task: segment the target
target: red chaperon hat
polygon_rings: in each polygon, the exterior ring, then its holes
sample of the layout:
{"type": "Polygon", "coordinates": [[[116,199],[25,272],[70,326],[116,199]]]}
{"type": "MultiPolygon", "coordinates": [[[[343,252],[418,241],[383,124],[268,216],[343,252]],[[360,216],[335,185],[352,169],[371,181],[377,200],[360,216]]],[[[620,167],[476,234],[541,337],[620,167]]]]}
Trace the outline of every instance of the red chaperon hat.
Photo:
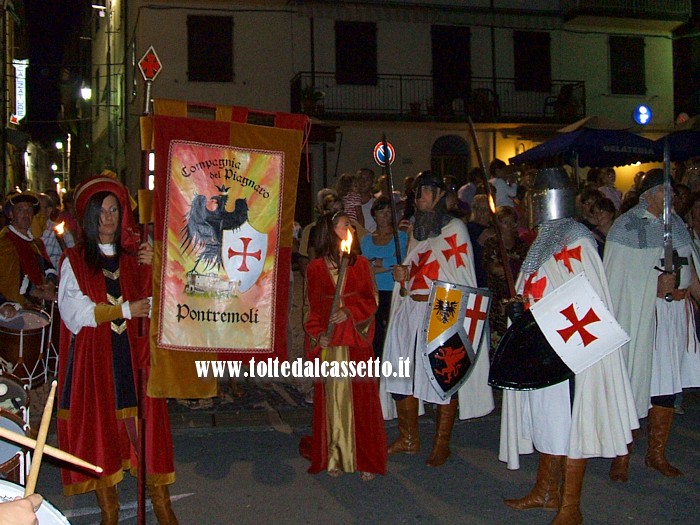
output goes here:
{"type": "Polygon", "coordinates": [[[126,186],[116,179],[116,174],[108,170],[104,170],[100,175],[91,177],[82,182],[76,187],[74,195],[75,206],[78,219],[82,222],[90,198],[100,192],[109,192],[115,195],[120,204],[121,212],[121,245],[128,250],[137,250],[140,238],[137,226],[132,212],[135,207],[135,202],[130,195],[126,186]]]}

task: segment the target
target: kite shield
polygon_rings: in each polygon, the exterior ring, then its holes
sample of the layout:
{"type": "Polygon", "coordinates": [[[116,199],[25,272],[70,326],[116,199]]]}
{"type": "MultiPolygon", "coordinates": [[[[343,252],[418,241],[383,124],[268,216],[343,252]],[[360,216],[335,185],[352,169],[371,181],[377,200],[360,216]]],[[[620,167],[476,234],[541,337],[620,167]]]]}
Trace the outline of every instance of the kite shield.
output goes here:
{"type": "Polygon", "coordinates": [[[421,339],[421,356],[433,387],[442,399],[449,399],[467,380],[476,360],[480,341],[483,334],[490,304],[490,294],[485,290],[439,281],[433,281],[429,298],[429,306],[425,313],[423,333],[421,339]]]}

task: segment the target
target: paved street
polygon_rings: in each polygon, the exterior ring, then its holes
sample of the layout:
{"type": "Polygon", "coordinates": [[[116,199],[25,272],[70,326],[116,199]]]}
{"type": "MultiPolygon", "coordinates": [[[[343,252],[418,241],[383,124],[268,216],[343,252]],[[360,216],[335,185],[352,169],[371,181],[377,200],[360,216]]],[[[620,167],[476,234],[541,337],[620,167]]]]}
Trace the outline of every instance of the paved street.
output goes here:
{"type": "MultiPolygon", "coordinates": [[[[300,437],[310,430],[311,408],[286,395],[291,390],[268,384],[260,387],[259,391],[284,392],[284,396],[262,396],[246,409],[235,409],[236,402],[199,410],[172,408],[178,480],[171,490],[177,515],[182,524],[318,524],[345,523],[438,524],[467,523],[480,524],[548,524],[554,514],[538,510],[518,512],[504,506],[501,498],[524,495],[535,479],[536,456],[524,457],[521,471],[509,471],[497,459],[499,419],[496,413],[474,421],[456,423],[450,460],[437,470],[425,466],[433,431],[432,414],[421,417],[420,430],[424,445],[419,455],[391,457],[387,476],[363,483],[356,474],[346,474],[337,479],[306,473],[307,463],[297,451],[300,437]],[[278,405],[272,403],[288,397],[278,405]]],[[[700,394],[686,395],[687,414],[675,418],[676,424],[669,446],[669,456],[686,476],[671,480],[643,466],[644,436],[631,462],[631,482],[617,486],[607,479],[608,460],[590,460],[583,495],[583,510],[586,524],[611,524],[628,523],[651,524],[691,523],[700,501],[700,394]]],[[[68,498],[62,497],[57,468],[46,463],[39,482],[39,490],[76,525],[99,523],[99,515],[93,494],[68,498]]],[[[130,478],[120,485],[124,523],[135,524],[135,481],[130,478]]],[[[396,435],[396,422],[386,423],[390,438],[396,435]]],[[[154,516],[149,512],[148,523],[156,523],[154,516]]]]}

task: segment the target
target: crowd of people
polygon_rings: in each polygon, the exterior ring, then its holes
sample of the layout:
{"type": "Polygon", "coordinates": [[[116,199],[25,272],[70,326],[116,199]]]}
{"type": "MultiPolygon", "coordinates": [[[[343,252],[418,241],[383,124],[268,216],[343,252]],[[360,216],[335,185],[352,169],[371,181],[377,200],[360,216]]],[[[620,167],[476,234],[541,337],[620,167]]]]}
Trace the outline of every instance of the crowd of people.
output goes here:
{"type": "MultiPolygon", "coordinates": [[[[490,359],[508,325],[518,320],[509,301],[514,290],[528,308],[582,272],[632,340],[566,381],[533,391],[504,391],[499,459],[517,469],[519,454],[539,452],[536,484],[526,496],[504,501],[513,509],[545,508],[557,511],[553,524],[583,523],[579,502],[588,458],[611,458],[610,479],[627,482],[628,466],[642,418],[648,418],[646,465],[671,478],[682,474],[665,456],[674,414],[682,414],[682,389],[700,386],[700,357],[697,325],[700,283],[695,269],[700,262],[700,176],[693,162],[673,172],[673,269],[663,245],[664,171],[640,172],[625,195],[616,188],[615,169],[591,169],[577,186],[564,169],[517,169],[496,158],[486,174],[472,170],[460,187],[455,179],[429,170],[404,179],[404,193],[392,189],[388,179],[367,168],[339,176],[337,187],[319,190],[316,201],[317,220],[299,230],[296,261],[304,279],[305,357],[340,363],[359,363],[375,357],[399,370],[403,361],[411,363],[408,377],[319,379],[314,388],[312,433],[301,441],[300,452],[311,461],[310,473],[325,471],[333,477],[356,471],[365,482],[385,473],[391,454],[416,454],[422,446],[417,423],[427,403],[434,404],[436,424],[427,465],[436,468],[448,461],[454,420],[481,417],[495,409],[494,396],[488,381],[490,359]],[[468,379],[449,396],[439,394],[429,360],[420,358],[424,320],[432,307],[429,298],[433,280],[488,290],[492,298],[487,333],[478,343],[468,379]],[[388,441],[382,420],[398,418],[398,436],[388,441]],[[340,244],[351,232],[353,241],[348,255],[340,256],[340,244]]],[[[166,402],[141,395],[140,386],[148,374],[149,271],[154,250],[138,236],[129,192],[115,177],[104,173],[86,180],[61,200],[51,193],[16,192],[4,198],[4,226],[0,232],[0,321],[14,317],[21,308],[58,302],[61,324],[58,408],[59,446],[106,469],[99,479],[66,469],[62,473],[66,495],[95,491],[105,525],[119,522],[118,485],[125,470],[134,470],[139,450],[137,420],[139,404],[145,408],[147,436],[146,482],[159,524],[176,524],[167,487],[176,480],[166,402]],[[99,425],[82,423],[94,413],[102,414],[99,425]],[[68,232],[57,234],[56,223],[63,222],[68,232]]],[[[34,499],[17,509],[35,511],[41,499],[34,499]]]]}
{"type": "MultiPolygon", "coordinates": [[[[385,446],[388,454],[419,452],[418,418],[427,402],[436,404],[436,429],[427,465],[436,467],[448,460],[451,429],[457,415],[463,419],[484,415],[494,409],[492,392],[487,383],[489,357],[514,318],[509,305],[506,271],[515,278],[515,289],[527,308],[582,272],[632,340],[565,382],[532,391],[504,391],[499,459],[517,469],[519,454],[540,452],[536,483],[529,495],[504,502],[513,509],[545,508],[557,511],[553,524],[583,523],[580,501],[587,460],[596,457],[611,458],[610,480],[627,482],[629,460],[642,418],[647,418],[648,442],[644,463],[667,477],[681,474],[664,455],[674,414],[682,414],[682,389],[700,386],[697,322],[700,287],[695,269],[700,262],[700,177],[692,164],[673,172],[673,269],[663,269],[663,171],[638,172],[633,187],[623,194],[617,188],[614,168],[590,169],[578,186],[563,168],[538,170],[511,167],[496,158],[489,167],[488,183],[479,171],[469,173],[463,186],[457,187],[455,179],[427,171],[406,179],[406,193],[389,195],[386,187],[369,197],[371,222],[354,199],[344,199],[333,209],[318,208],[321,223],[341,218],[352,229],[350,217],[356,213],[361,252],[352,257],[373,269],[377,298],[360,317],[342,305],[335,311],[311,304],[306,323],[308,357],[321,356],[331,348],[348,360],[361,344],[365,352],[373,345],[373,355],[397,367],[400,359],[411,358],[411,379],[391,377],[379,380],[379,395],[385,420],[398,417],[398,437],[385,446]],[[489,318],[491,340],[481,348],[468,381],[448,399],[439,396],[432,384],[420,340],[431,281],[439,280],[474,287],[488,288],[493,297],[489,318]],[[352,339],[319,339],[319,331],[333,325],[352,339]],[[367,322],[376,326],[373,342],[367,341],[367,322]],[[392,240],[397,228],[400,258],[392,240]],[[392,200],[396,218],[391,220],[392,200]],[[348,347],[343,355],[336,347],[348,347]]],[[[359,470],[367,480],[367,465],[349,455],[346,464],[328,460],[344,449],[336,437],[348,435],[348,422],[316,406],[314,412],[314,441],[327,461],[312,460],[311,473],[326,469],[332,475],[359,470]]],[[[336,266],[324,250],[319,263],[306,269],[307,294],[318,294],[316,279],[336,266]]],[[[367,196],[371,170],[342,175],[345,195],[360,187],[367,196]]],[[[316,394],[327,405],[327,392],[334,380],[325,379],[317,385],[316,394]]],[[[365,415],[355,410],[354,417],[376,421],[376,407],[373,403],[365,415]]],[[[372,474],[384,473],[386,457],[378,457],[372,474]]],[[[313,259],[311,250],[300,251],[300,255],[313,259]]],[[[337,195],[332,187],[319,193],[337,195]]],[[[311,225],[306,243],[315,235],[311,225]]],[[[374,437],[384,440],[383,430],[374,437]]]]}

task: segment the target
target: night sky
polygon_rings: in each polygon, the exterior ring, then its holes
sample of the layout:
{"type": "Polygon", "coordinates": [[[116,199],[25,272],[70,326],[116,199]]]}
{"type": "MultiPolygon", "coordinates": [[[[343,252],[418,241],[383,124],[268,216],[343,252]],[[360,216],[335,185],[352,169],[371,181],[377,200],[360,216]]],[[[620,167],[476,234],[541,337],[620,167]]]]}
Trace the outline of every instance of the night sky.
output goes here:
{"type": "Polygon", "coordinates": [[[27,71],[27,96],[28,100],[27,119],[28,131],[35,142],[51,143],[60,139],[63,134],[57,122],[60,110],[59,91],[59,82],[61,67],[67,67],[71,70],[78,70],[80,58],[70,51],[79,35],[81,5],[85,0],[25,0],[26,35],[30,62],[30,66],[27,71]]]}

